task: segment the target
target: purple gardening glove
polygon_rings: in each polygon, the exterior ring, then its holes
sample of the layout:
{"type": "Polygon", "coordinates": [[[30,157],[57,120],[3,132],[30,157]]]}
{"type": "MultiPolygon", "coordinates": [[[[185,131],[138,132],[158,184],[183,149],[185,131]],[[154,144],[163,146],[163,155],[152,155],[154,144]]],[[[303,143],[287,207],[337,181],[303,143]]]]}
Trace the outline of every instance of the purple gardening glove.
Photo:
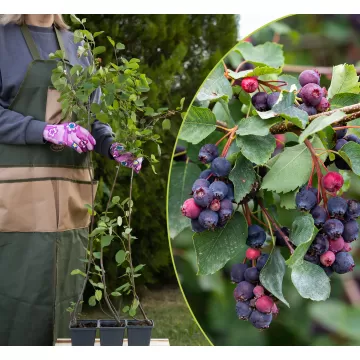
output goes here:
{"type": "Polygon", "coordinates": [[[137,173],[139,173],[141,169],[143,158],[141,157],[136,159],[134,155],[135,154],[133,154],[129,152],[125,152],[125,146],[119,143],[113,143],[110,148],[110,152],[114,159],[119,163],[124,166],[132,169],[137,173]]]}
{"type": "Polygon", "coordinates": [[[79,153],[83,153],[85,152],[94,150],[95,140],[88,130],[74,123],[64,123],[57,125],[46,125],[43,134],[45,140],[54,144],[60,145],[64,145],[72,148],[79,153]]]}

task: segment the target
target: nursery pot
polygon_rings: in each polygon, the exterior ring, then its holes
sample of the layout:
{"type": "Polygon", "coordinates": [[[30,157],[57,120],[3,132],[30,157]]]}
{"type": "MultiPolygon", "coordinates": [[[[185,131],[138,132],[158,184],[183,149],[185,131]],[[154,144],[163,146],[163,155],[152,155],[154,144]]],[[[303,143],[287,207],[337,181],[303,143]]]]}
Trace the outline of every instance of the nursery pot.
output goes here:
{"type": "Polygon", "coordinates": [[[117,321],[113,320],[99,320],[100,338],[100,346],[122,346],[126,327],[126,320],[121,320],[120,326],[117,321]]]}
{"type": "Polygon", "coordinates": [[[98,326],[98,320],[78,320],[76,327],[69,326],[72,346],[94,346],[97,328],[98,326]]]}
{"type": "Polygon", "coordinates": [[[151,325],[147,324],[144,320],[127,320],[128,345],[131,346],[148,346],[150,345],[151,335],[152,330],[154,326],[154,324],[153,320],[149,320],[151,321],[151,325]]]}

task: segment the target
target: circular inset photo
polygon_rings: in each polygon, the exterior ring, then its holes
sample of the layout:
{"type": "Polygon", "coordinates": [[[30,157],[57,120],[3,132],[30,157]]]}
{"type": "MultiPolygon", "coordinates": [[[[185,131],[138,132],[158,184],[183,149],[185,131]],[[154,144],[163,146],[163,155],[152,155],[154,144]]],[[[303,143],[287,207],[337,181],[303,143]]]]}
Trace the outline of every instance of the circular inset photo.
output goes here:
{"type": "Polygon", "coordinates": [[[220,61],[203,82],[186,114],[174,151],[168,188],[168,229],[175,269],[186,300],[199,325],[214,345],[360,345],[360,274],[355,265],[360,259],[358,243],[360,207],[360,66],[360,15],[294,15],[267,25],[240,42],[220,61]]]}

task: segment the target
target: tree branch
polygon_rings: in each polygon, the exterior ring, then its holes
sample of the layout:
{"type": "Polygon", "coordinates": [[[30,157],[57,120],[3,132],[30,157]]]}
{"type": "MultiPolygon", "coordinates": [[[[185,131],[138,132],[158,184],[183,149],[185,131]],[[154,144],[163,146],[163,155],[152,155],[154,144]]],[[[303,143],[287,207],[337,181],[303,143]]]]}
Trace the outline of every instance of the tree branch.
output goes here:
{"type": "MultiPolygon", "coordinates": [[[[299,65],[285,64],[283,68],[284,73],[288,72],[293,73],[300,73],[304,71],[312,68],[316,68],[316,69],[320,74],[327,75],[332,75],[333,71],[333,67],[316,67],[308,65],[299,65]]],[[[356,70],[359,75],[360,73],[360,67],[356,67],[356,70]]]]}

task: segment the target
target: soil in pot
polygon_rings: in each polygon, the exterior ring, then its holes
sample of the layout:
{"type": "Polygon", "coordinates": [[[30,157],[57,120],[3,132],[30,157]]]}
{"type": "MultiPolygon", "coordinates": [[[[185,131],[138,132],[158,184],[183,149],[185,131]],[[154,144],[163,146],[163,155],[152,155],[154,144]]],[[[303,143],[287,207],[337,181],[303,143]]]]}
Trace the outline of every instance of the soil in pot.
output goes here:
{"type": "Polygon", "coordinates": [[[99,320],[100,334],[100,346],[122,346],[125,333],[126,325],[126,321],[124,320],[119,323],[114,320],[99,320]]]}
{"type": "Polygon", "coordinates": [[[75,326],[70,326],[70,333],[72,344],[72,346],[94,346],[98,322],[97,320],[79,320],[75,326]]]}
{"type": "Polygon", "coordinates": [[[154,326],[154,322],[150,319],[151,325],[145,320],[138,321],[136,320],[127,320],[128,343],[129,346],[149,346],[151,339],[151,333],[154,326]]]}

